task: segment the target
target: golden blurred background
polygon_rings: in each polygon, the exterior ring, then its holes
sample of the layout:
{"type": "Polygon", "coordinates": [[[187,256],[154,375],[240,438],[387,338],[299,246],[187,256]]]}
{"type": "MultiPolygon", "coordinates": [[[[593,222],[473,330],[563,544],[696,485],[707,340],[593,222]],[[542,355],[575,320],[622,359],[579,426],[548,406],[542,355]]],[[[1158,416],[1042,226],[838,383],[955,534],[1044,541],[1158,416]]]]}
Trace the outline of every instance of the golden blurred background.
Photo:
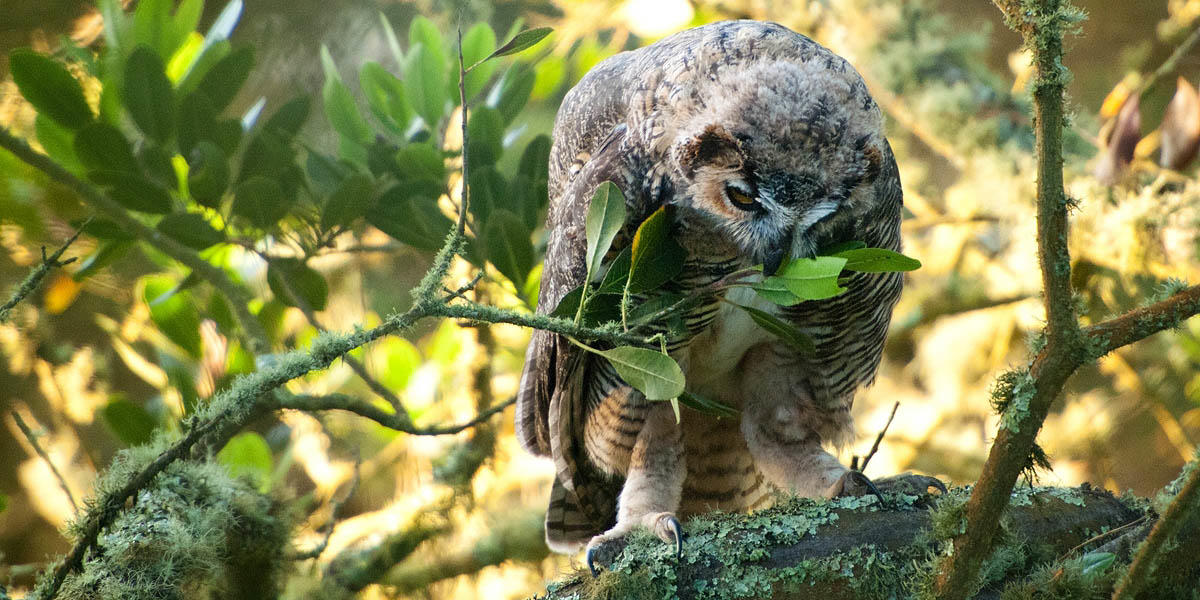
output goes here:
{"type": "MultiPolygon", "coordinates": [[[[839,452],[844,462],[865,453],[898,401],[900,408],[866,474],[919,471],[959,484],[975,480],[999,420],[989,406],[989,386],[997,374],[1025,362],[1042,326],[1034,229],[1028,58],[990,3],[922,0],[770,1],[763,0],[485,1],[265,0],[248,3],[233,42],[256,46],[260,65],[233,109],[240,114],[260,96],[275,99],[321,89],[320,44],[348,69],[387,53],[378,18],[381,12],[402,32],[416,15],[429,16],[444,30],[484,20],[500,33],[517,21],[556,30],[539,49],[531,102],[520,118],[523,140],[548,130],[563,93],[599,60],[688,27],[725,18],[769,19],[809,35],[854,63],[885,110],[905,189],[905,251],[925,265],[908,277],[877,382],[855,400],[858,437],[839,452]]],[[[265,445],[270,477],[259,483],[277,497],[306,506],[295,540],[300,549],[320,544],[331,518],[336,524],[321,559],[297,562],[285,595],[304,598],[330,558],[423,522],[439,531],[361,597],[520,598],[538,591],[578,559],[547,554],[539,527],[553,472],[550,462],[524,454],[512,435],[511,408],[491,426],[451,436],[410,437],[349,415],[286,412],[253,428],[258,435],[234,443],[265,445]]],[[[128,443],[107,424],[105,409],[120,399],[154,418],[178,413],[184,401],[176,385],[177,351],[153,324],[138,281],[161,268],[163,257],[132,251],[81,281],[60,272],[0,330],[0,578],[18,598],[49,559],[70,547],[60,531],[116,451],[128,443]],[[67,480],[71,499],[19,428],[17,414],[67,480]]],[[[1162,121],[1173,98],[1200,116],[1193,83],[1200,80],[1200,51],[1189,51],[1165,78],[1151,75],[1200,23],[1200,0],[1078,1],[1090,15],[1067,45],[1073,130],[1067,142],[1068,193],[1077,201],[1071,238],[1076,290],[1084,319],[1097,320],[1146,302],[1172,277],[1200,281],[1200,188],[1192,162],[1163,164],[1163,134],[1200,136],[1200,128],[1162,121]],[[1119,115],[1140,93],[1139,123],[1119,115]],[[1117,153],[1118,141],[1133,135],[1133,156],[1117,153]]],[[[1200,440],[1200,321],[1109,355],[1075,375],[1038,437],[1054,467],[1040,476],[1049,485],[1092,484],[1147,496],[1175,477],[1200,440]]],[[[482,330],[442,321],[369,346],[363,355],[369,371],[401,397],[419,424],[460,422],[473,416],[481,394],[500,400],[514,395],[528,332],[505,324],[482,330]]],[[[319,319],[330,329],[347,330],[405,307],[431,256],[399,245],[370,227],[354,233],[371,252],[329,253],[314,264],[330,281],[331,295],[319,319]]],[[[11,289],[40,260],[40,247],[59,246],[82,211],[73,197],[0,151],[0,288],[11,289]]],[[[7,53],[20,45],[53,52],[64,34],[82,45],[97,43],[104,25],[92,6],[77,0],[9,0],[0,14],[0,125],[30,133],[33,114],[7,79],[7,53]]],[[[340,364],[291,384],[295,392],[371,394],[348,366],[340,364]]],[[[196,373],[197,394],[206,398],[227,369],[230,350],[216,331],[202,329],[208,360],[196,373]]],[[[316,331],[297,309],[278,315],[280,338],[303,349],[316,331]]],[[[491,302],[521,307],[518,291],[497,283],[487,288],[491,302]]],[[[302,136],[317,146],[332,140],[328,126],[315,117],[302,136]]],[[[249,263],[243,276],[266,295],[264,270],[249,263]]],[[[97,243],[84,236],[67,255],[87,256],[97,243]]],[[[205,8],[205,24],[221,9],[215,3],[205,8]]],[[[472,274],[464,263],[454,273],[465,282],[472,274]]]]}

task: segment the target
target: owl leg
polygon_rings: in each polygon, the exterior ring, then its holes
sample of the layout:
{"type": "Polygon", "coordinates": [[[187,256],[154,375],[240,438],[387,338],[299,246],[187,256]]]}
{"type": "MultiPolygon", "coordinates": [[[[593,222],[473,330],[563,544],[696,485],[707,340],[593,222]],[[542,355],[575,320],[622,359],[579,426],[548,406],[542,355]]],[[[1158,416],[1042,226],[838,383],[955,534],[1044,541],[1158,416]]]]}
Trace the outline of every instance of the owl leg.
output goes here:
{"type": "Polygon", "coordinates": [[[675,545],[677,554],[682,552],[683,532],[675,513],[679,505],[686,471],[681,433],[669,403],[658,402],[648,410],[645,421],[634,444],[624,485],[619,497],[616,525],[608,531],[591,539],[587,546],[587,561],[589,569],[595,574],[594,562],[598,557],[598,549],[606,542],[623,537],[639,525],[645,526],[664,541],[675,545]]]}
{"type": "Polygon", "coordinates": [[[828,497],[836,486],[839,492],[844,477],[851,472],[822,448],[820,436],[808,424],[804,409],[799,402],[786,402],[778,392],[762,394],[750,394],[743,405],[741,428],[756,467],[768,481],[777,487],[805,497],[828,497]]]}

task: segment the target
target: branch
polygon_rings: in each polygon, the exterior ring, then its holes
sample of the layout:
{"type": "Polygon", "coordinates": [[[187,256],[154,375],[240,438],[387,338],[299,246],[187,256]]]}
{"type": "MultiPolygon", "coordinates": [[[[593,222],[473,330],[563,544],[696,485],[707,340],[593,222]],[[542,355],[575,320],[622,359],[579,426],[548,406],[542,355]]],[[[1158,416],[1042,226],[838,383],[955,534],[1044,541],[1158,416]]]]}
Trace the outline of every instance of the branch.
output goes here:
{"type": "Polygon", "coordinates": [[[399,532],[391,534],[379,544],[367,550],[343,552],[330,563],[325,572],[327,585],[334,584],[349,591],[356,592],[379,580],[395,565],[411,554],[420,544],[449,530],[448,526],[437,507],[417,515],[409,526],[399,532]]]}
{"type": "Polygon", "coordinates": [[[1187,319],[1200,313],[1200,285],[1195,285],[1176,293],[1164,300],[1129,312],[1119,317],[1082,329],[1089,342],[1088,347],[1096,358],[1121,347],[1134,343],[1163,330],[1173,328],[1187,319]]]}
{"type": "MultiPolygon", "coordinates": [[[[597,562],[607,570],[594,579],[585,572],[550,586],[549,600],[582,597],[610,598],[641,597],[690,599],[714,597],[714,590],[734,598],[818,598],[825,600],[923,596],[922,582],[948,544],[938,536],[957,525],[956,511],[966,492],[961,487],[938,499],[935,510],[922,509],[919,498],[889,495],[891,507],[881,509],[874,497],[844,498],[832,501],[790,500],[780,506],[751,514],[715,514],[696,516],[682,524],[688,536],[680,559],[652,534],[633,535],[602,544],[596,551],[597,562]]],[[[1024,560],[1008,565],[1008,581],[1021,581],[1033,571],[1102,530],[1120,527],[1144,516],[1105,491],[1088,488],[1042,488],[1018,491],[1005,518],[1008,543],[1024,560]]]]}
{"type": "MultiPolygon", "coordinates": [[[[1200,465],[1193,463],[1186,481],[1164,514],[1154,526],[1113,595],[1113,600],[1134,600],[1144,592],[1161,566],[1174,564],[1180,561],[1195,563],[1195,552],[1177,552],[1179,546],[1195,551],[1185,543],[1178,534],[1188,520],[1200,517],[1200,465]],[[1172,549],[1171,544],[1178,546],[1172,549]]],[[[1194,541],[1190,546],[1196,546],[1194,541]]]]}
{"type": "Polygon", "coordinates": [[[1176,70],[1180,62],[1200,41],[1200,27],[1197,27],[1173,52],[1147,79],[1136,93],[1140,100],[1145,100],[1145,98],[1161,80],[1176,70]]]}
{"type": "Polygon", "coordinates": [[[278,408],[311,411],[341,410],[353,413],[373,421],[387,428],[418,436],[431,436],[455,434],[484,422],[492,416],[503,411],[515,403],[515,397],[482,411],[470,420],[456,425],[421,428],[415,427],[406,415],[386,411],[373,404],[351,396],[340,394],[330,394],[321,396],[295,395],[279,401],[278,408]]]}
{"type": "Polygon", "coordinates": [[[110,218],[125,231],[140,239],[189,268],[216,288],[229,299],[236,319],[248,338],[248,349],[255,354],[260,354],[269,350],[270,346],[266,332],[247,306],[251,299],[248,293],[232,281],[223,270],[202,259],[196,252],[134,218],[117,202],[88,183],[78,178],[47,156],[32,149],[27,143],[13,135],[5,128],[0,127],[0,147],[8,150],[21,160],[44,173],[53,180],[74,190],[84,201],[110,218]]]}
{"type": "MultiPolygon", "coordinates": [[[[42,250],[42,262],[32,271],[28,274],[8,301],[0,306],[0,323],[7,322],[11,311],[15,306],[35,290],[52,268],[60,268],[76,260],[74,257],[64,261],[59,260],[68,247],[78,238],[85,226],[91,221],[90,217],[63,245],[50,256],[46,256],[44,246],[42,250]]],[[[0,134],[4,133],[0,129],[0,134]]]]}
{"type": "Polygon", "coordinates": [[[65,478],[56,466],[46,451],[40,445],[37,437],[18,412],[14,410],[11,414],[18,427],[24,436],[33,448],[36,454],[47,464],[58,483],[65,494],[74,510],[78,511],[78,504],[65,478]]]}

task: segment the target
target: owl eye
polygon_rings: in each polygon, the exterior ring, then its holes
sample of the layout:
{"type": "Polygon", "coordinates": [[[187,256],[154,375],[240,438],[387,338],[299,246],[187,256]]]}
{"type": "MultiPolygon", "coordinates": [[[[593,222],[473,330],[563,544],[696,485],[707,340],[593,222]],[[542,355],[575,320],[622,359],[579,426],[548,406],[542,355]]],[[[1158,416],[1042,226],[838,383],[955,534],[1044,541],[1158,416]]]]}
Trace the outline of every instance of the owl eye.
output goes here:
{"type": "Polygon", "coordinates": [[[725,194],[731,204],[739,209],[748,210],[759,210],[761,206],[751,190],[745,189],[740,185],[733,183],[727,183],[724,188],[725,194]]]}

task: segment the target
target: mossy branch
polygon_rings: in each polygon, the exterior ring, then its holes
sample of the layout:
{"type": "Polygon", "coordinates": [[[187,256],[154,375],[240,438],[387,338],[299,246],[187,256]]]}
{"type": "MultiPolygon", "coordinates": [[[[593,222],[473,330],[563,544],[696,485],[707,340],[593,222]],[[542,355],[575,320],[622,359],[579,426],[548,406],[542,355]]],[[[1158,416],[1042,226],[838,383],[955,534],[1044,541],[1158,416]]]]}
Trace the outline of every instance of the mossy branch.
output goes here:
{"type": "Polygon", "coordinates": [[[1193,522],[1200,521],[1200,466],[1193,461],[1186,481],[1166,511],[1150,532],[1118,586],[1112,600],[1135,600],[1142,597],[1161,566],[1191,561],[1194,565],[1196,559],[1194,552],[1172,552],[1172,544],[1193,550],[1196,542],[1186,545],[1179,534],[1189,520],[1193,522]]]}
{"type": "MultiPolygon", "coordinates": [[[[42,262],[30,272],[17,288],[9,299],[0,308],[0,324],[8,321],[13,308],[33,292],[52,269],[62,267],[73,262],[75,258],[68,259],[64,261],[60,260],[63,254],[82,232],[82,226],[57,250],[47,257],[44,246],[42,250],[42,262]]],[[[0,129],[0,134],[4,133],[0,129]]]]}
{"type": "Polygon", "coordinates": [[[339,410],[353,413],[371,420],[384,427],[412,435],[431,436],[455,434],[484,422],[496,414],[502,412],[515,403],[515,397],[490,407],[480,412],[470,420],[454,425],[419,428],[414,426],[406,415],[402,416],[398,413],[386,411],[373,404],[352,396],[340,394],[330,394],[321,396],[295,395],[277,401],[277,408],[307,411],[318,411],[339,410]]]}
{"type": "Polygon", "coordinates": [[[231,303],[234,315],[239,325],[248,338],[248,348],[256,355],[270,350],[268,337],[261,324],[249,310],[248,305],[251,299],[249,293],[230,279],[224,271],[200,257],[198,253],[161,232],[144,224],[130,215],[124,207],[92,185],[78,178],[49,157],[34,150],[26,142],[10,133],[7,129],[0,127],[0,148],[6,149],[19,159],[76,192],[84,202],[110,218],[125,231],[150,245],[189,268],[223,294],[231,303]]]}

